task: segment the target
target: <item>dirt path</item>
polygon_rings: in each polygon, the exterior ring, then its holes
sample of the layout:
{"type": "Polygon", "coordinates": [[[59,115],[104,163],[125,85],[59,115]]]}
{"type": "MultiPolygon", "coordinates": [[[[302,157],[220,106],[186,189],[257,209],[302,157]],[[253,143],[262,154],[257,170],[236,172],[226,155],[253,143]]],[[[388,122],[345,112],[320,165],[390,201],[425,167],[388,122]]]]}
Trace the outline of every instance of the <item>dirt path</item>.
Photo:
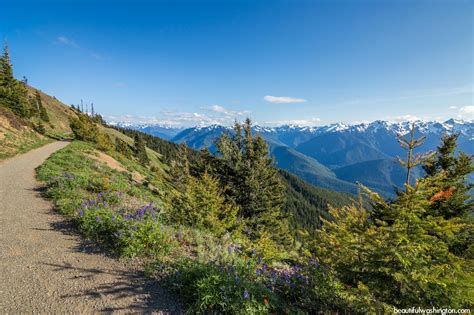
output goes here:
{"type": "Polygon", "coordinates": [[[34,170],[53,152],[67,145],[67,142],[56,142],[0,163],[0,314],[37,313],[51,313],[136,312],[177,313],[176,308],[170,300],[159,288],[156,282],[145,278],[141,272],[101,253],[96,253],[77,236],[69,223],[61,216],[53,213],[51,203],[41,198],[39,193],[34,170]]]}

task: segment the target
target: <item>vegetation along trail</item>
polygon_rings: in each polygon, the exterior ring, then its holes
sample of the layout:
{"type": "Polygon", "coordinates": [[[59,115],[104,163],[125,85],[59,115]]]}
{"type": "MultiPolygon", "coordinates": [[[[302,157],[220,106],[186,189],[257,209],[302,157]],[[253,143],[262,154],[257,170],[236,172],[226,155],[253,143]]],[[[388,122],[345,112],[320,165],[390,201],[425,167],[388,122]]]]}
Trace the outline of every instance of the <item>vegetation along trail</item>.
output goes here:
{"type": "Polygon", "coordinates": [[[50,202],[41,198],[35,176],[34,170],[52,153],[66,146],[68,142],[56,142],[0,163],[0,271],[0,313],[26,313],[103,312],[144,312],[171,313],[173,306],[165,304],[166,299],[158,287],[136,269],[103,254],[96,253],[75,234],[63,217],[54,213],[50,202]]]}

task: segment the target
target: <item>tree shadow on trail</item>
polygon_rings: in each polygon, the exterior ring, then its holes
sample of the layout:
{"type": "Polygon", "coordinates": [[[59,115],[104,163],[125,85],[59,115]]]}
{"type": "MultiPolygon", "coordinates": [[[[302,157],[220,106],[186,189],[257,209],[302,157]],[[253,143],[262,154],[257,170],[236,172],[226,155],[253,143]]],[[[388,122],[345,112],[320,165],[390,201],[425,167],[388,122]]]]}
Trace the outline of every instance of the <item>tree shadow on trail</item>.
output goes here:
{"type": "MultiPolygon", "coordinates": [[[[159,280],[149,277],[142,271],[140,266],[128,267],[124,264],[120,267],[113,263],[95,268],[85,268],[80,266],[80,261],[72,263],[63,261],[62,263],[41,262],[46,268],[51,268],[53,272],[71,271],[64,273],[70,276],[69,280],[90,283],[74,294],[60,296],[63,298],[85,297],[93,299],[99,299],[106,297],[105,301],[110,301],[110,305],[100,310],[102,312],[150,313],[155,312],[159,314],[183,314],[180,305],[173,296],[159,280]],[[130,303],[130,297],[141,297],[130,303]],[[123,298],[128,298],[127,302],[119,302],[123,298]],[[89,282],[97,280],[96,286],[89,282]]],[[[95,255],[105,257],[109,259],[119,259],[118,255],[104,245],[84,238],[80,233],[74,220],[61,215],[52,209],[45,209],[45,213],[51,217],[50,229],[34,229],[59,232],[66,236],[74,239],[69,249],[72,252],[78,252],[91,255],[90,260],[96,259],[95,255]]]]}
{"type": "Polygon", "coordinates": [[[105,274],[113,276],[113,281],[100,283],[92,288],[88,288],[77,294],[62,295],[61,298],[80,297],[87,297],[92,299],[101,298],[105,296],[112,300],[117,300],[123,298],[129,298],[132,296],[141,296],[145,295],[149,298],[145,300],[138,300],[130,304],[118,306],[109,306],[99,310],[102,312],[111,312],[122,311],[144,313],[148,313],[160,311],[165,314],[182,314],[179,308],[166,290],[162,289],[158,280],[148,277],[142,272],[134,270],[128,270],[130,271],[93,268],[83,268],[72,265],[68,263],[59,264],[43,263],[43,264],[53,268],[53,271],[58,271],[71,270],[78,274],[70,279],[91,279],[105,274]]]}

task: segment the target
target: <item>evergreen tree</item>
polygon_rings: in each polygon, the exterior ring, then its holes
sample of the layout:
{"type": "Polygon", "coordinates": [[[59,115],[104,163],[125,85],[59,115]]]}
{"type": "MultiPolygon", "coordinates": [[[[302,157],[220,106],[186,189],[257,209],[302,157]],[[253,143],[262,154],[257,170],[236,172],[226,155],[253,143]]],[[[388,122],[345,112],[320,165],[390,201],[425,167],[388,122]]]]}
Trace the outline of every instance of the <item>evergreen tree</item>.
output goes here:
{"type": "Polygon", "coordinates": [[[40,93],[36,89],[35,96],[36,101],[37,105],[37,109],[39,110],[39,116],[43,121],[48,122],[50,121],[49,116],[47,112],[45,107],[43,105],[40,93]]]}
{"type": "Polygon", "coordinates": [[[407,169],[406,191],[398,193],[396,200],[387,202],[377,194],[366,189],[377,211],[368,211],[359,206],[346,207],[339,209],[331,209],[332,220],[324,220],[323,227],[313,245],[314,251],[323,263],[329,265],[340,280],[347,285],[372,296],[377,300],[400,307],[415,305],[430,307],[438,304],[461,307],[468,301],[463,293],[468,289],[461,279],[464,261],[454,255],[449,249],[450,243],[463,226],[458,218],[447,218],[429,215],[433,203],[431,198],[440,192],[440,187],[432,184],[433,177],[417,180],[413,186],[409,184],[409,168],[425,161],[430,155],[414,155],[412,150],[423,142],[414,139],[412,130],[409,141],[401,141],[401,145],[407,149],[407,160],[402,163],[407,169]]]}
{"type": "Polygon", "coordinates": [[[183,193],[173,201],[172,214],[173,219],[180,223],[202,229],[209,230],[217,235],[222,235],[226,232],[236,228],[238,207],[231,202],[227,201],[220,183],[218,179],[205,172],[200,179],[189,175],[183,193]]]}
{"type": "Polygon", "coordinates": [[[125,157],[130,158],[133,156],[132,151],[129,145],[123,140],[118,137],[115,140],[115,150],[120,153],[124,155],[125,157]]]}
{"type": "Polygon", "coordinates": [[[426,178],[431,186],[436,187],[440,193],[431,197],[430,215],[440,215],[446,218],[457,217],[464,217],[474,211],[474,206],[472,202],[468,202],[472,199],[471,191],[474,185],[468,182],[467,177],[474,171],[473,162],[473,158],[461,151],[456,157],[457,140],[459,135],[455,134],[451,135],[443,135],[441,146],[438,146],[436,155],[431,159],[427,161],[423,168],[426,173],[426,178]]]}
{"type": "Polygon", "coordinates": [[[277,170],[268,154],[268,147],[262,137],[252,135],[251,122],[248,118],[243,125],[236,123],[234,129],[234,136],[225,135],[221,136],[216,143],[221,162],[219,172],[223,178],[223,182],[229,185],[230,196],[234,198],[240,209],[239,214],[245,221],[247,236],[254,241],[268,234],[272,240],[280,244],[288,245],[292,242],[288,229],[288,220],[282,210],[285,202],[284,189],[277,170]]]}
{"type": "Polygon", "coordinates": [[[462,152],[456,155],[458,134],[443,135],[441,144],[437,149],[437,154],[424,165],[424,170],[426,171],[425,182],[433,189],[434,194],[429,196],[430,206],[426,214],[428,216],[441,216],[446,219],[457,218],[463,222],[464,226],[456,236],[449,244],[450,250],[457,255],[469,258],[474,258],[474,219],[472,215],[474,211],[474,207],[472,191],[474,185],[468,181],[468,177],[474,170],[472,157],[462,152]]]}
{"type": "Polygon", "coordinates": [[[424,154],[419,154],[415,155],[414,151],[417,147],[421,146],[426,138],[425,136],[415,139],[415,127],[412,123],[410,130],[409,137],[408,139],[402,136],[398,136],[398,140],[402,148],[406,150],[407,154],[406,161],[398,157],[400,164],[406,168],[407,172],[405,184],[407,190],[410,183],[412,170],[416,167],[423,164],[425,162],[432,156],[431,152],[424,154]]]}
{"type": "Polygon", "coordinates": [[[170,174],[175,187],[179,192],[184,193],[187,185],[187,182],[190,176],[190,164],[189,164],[187,148],[185,144],[182,143],[178,145],[177,157],[171,162],[170,174]]]}
{"type": "Polygon", "coordinates": [[[137,158],[142,165],[146,165],[149,163],[149,159],[146,150],[146,145],[144,140],[141,136],[137,134],[134,139],[135,144],[134,145],[134,153],[137,158]]]}
{"type": "Polygon", "coordinates": [[[28,117],[30,113],[29,108],[29,103],[26,88],[15,79],[13,75],[13,68],[10,59],[8,47],[5,43],[3,55],[0,58],[0,106],[8,107],[17,115],[21,117],[28,117]]]}

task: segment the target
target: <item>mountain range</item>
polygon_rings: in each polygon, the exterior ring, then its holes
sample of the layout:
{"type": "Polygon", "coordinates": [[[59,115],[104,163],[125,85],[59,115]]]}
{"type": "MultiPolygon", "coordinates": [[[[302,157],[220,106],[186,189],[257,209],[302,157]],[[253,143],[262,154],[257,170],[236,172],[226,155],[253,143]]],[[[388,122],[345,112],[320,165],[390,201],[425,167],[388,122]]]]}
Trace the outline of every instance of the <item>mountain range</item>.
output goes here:
{"type": "MultiPolygon", "coordinates": [[[[350,125],[341,123],[315,127],[288,125],[274,127],[254,126],[253,131],[261,135],[267,142],[278,167],[288,171],[317,186],[353,193],[357,190],[354,182],[358,181],[386,196],[392,195],[395,187],[402,187],[405,179],[405,171],[396,160],[397,155],[403,157],[405,153],[397,141],[397,135],[407,135],[413,123],[417,137],[426,136],[425,142],[417,151],[423,152],[435,149],[444,133],[459,133],[458,143],[459,149],[469,154],[474,154],[474,121],[467,121],[451,119],[443,122],[429,121],[400,122],[380,121],[350,125]]],[[[223,133],[232,131],[232,127],[216,125],[187,128],[176,128],[157,125],[110,122],[116,125],[142,131],[178,143],[185,143],[194,149],[210,148],[211,152],[215,150],[213,143],[223,133]]],[[[422,176],[422,169],[417,169],[414,176],[422,176]]]]}

